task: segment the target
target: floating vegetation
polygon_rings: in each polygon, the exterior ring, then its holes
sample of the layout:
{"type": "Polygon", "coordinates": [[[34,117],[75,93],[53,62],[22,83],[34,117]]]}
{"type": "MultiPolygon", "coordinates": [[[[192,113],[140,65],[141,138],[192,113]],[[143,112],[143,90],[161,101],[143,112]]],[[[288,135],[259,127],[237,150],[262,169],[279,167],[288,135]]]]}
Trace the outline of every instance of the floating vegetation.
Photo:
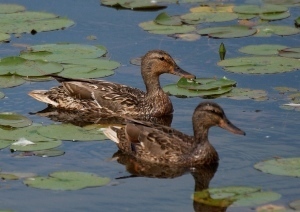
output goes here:
{"type": "Polygon", "coordinates": [[[57,30],[63,29],[74,25],[73,21],[69,19],[64,17],[60,17],[54,14],[43,12],[25,11],[24,7],[20,5],[10,4],[0,4],[0,32],[8,34],[13,33],[17,34],[24,33],[32,33],[34,34],[38,32],[57,30]]]}
{"type": "Polygon", "coordinates": [[[55,148],[61,145],[62,143],[62,141],[58,140],[46,141],[48,140],[35,141],[33,142],[28,140],[24,138],[20,138],[19,141],[15,142],[11,144],[10,149],[13,151],[22,151],[26,152],[33,151],[37,151],[51,149],[55,148]]]}
{"type": "Polygon", "coordinates": [[[236,83],[237,82],[226,78],[217,79],[211,78],[200,78],[193,80],[188,80],[184,78],[181,78],[176,84],[172,84],[164,86],[163,90],[169,94],[172,95],[180,97],[208,97],[220,95],[228,92],[232,90],[233,86],[235,86],[236,83]]]}
{"type": "Polygon", "coordinates": [[[0,113],[0,126],[3,127],[9,127],[13,128],[26,127],[31,125],[32,123],[32,121],[26,117],[22,115],[15,113],[7,112],[3,112],[5,113],[0,113]]]}
{"type": "Polygon", "coordinates": [[[276,175],[288,176],[293,177],[300,177],[300,168],[299,170],[300,164],[300,158],[274,158],[276,159],[272,159],[260,162],[255,164],[254,167],[255,168],[265,173],[276,175]]]}
{"type": "Polygon", "coordinates": [[[24,84],[26,81],[21,77],[17,75],[2,75],[4,76],[0,76],[0,88],[7,88],[14,87],[24,84]]]}
{"type": "Polygon", "coordinates": [[[218,12],[220,13],[214,12],[196,12],[198,13],[192,12],[194,13],[190,13],[182,15],[180,17],[184,23],[189,24],[212,23],[210,22],[221,22],[230,21],[234,20],[238,18],[238,15],[233,13],[227,12],[218,12]]]}
{"type": "Polygon", "coordinates": [[[107,138],[102,132],[99,128],[89,130],[84,128],[79,127],[71,124],[50,124],[52,125],[44,126],[40,127],[37,131],[39,135],[46,137],[54,139],[64,140],[77,141],[93,141],[106,140],[107,138]]]}
{"type": "Polygon", "coordinates": [[[300,33],[300,29],[295,28],[293,27],[281,25],[276,25],[266,24],[262,24],[264,25],[259,25],[255,27],[257,30],[257,34],[256,32],[255,36],[260,37],[269,37],[274,34],[279,36],[283,36],[299,34],[300,33]]]}
{"type": "Polygon", "coordinates": [[[71,190],[78,190],[91,187],[98,187],[106,185],[110,182],[110,179],[106,177],[100,177],[95,174],[86,172],[64,171],[60,171],[58,172],[54,172],[50,174],[49,173],[49,177],[34,177],[28,178],[23,181],[24,184],[30,187],[41,189],[58,190],[64,191],[71,190]]]}
{"type": "MultiPolygon", "coordinates": [[[[164,2],[162,1],[156,1],[138,0],[101,0],[101,4],[107,6],[118,8],[121,8],[135,10],[155,10],[162,9],[167,8],[165,7],[167,6],[158,4],[157,2],[164,2]]],[[[174,2],[175,4],[175,1],[174,2]]]]}
{"type": "Polygon", "coordinates": [[[0,140],[0,149],[3,149],[11,145],[14,141],[10,140],[0,140]]]}
{"type": "Polygon", "coordinates": [[[282,57],[278,58],[277,56],[259,56],[261,57],[255,56],[257,57],[241,57],[223,60],[219,62],[218,61],[218,65],[222,67],[227,71],[234,72],[234,73],[251,74],[273,74],[278,73],[289,72],[300,68],[300,61],[296,59],[290,58],[286,58],[282,57]]]}
{"type": "Polygon", "coordinates": [[[241,206],[253,206],[262,204],[274,201],[280,199],[281,195],[277,193],[269,191],[264,191],[259,188],[255,187],[235,186],[230,187],[210,188],[205,190],[194,193],[193,198],[194,201],[204,204],[218,207],[241,206]]]}
{"type": "Polygon", "coordinates": [[[5,96],[6,95],[2,92],[0,92],[0,99],[4,98],[5,96]]]}
{"type": "Polygon", "coordinates": [[[287,48],[287,46],[272,44],[263,44],[259,45],[251,45],[245,46],[239,49],[240,52],[248,54],[257,55],[276,55],[282,50],[287,48]]]}
{"type": "Polygon", "coordinates": [[[279,50],[278,54],[280,55],[278,56],[293,58],[300,59],[300,47],[295,47],[297,48],[287,48],[279,50]]]}
{"type": "Polygon", "coordinates": [[[0,31],[0,42],[8,42],[10,39],[10,35],[5,33],[1,33],[0,31]]]}
{"type": "Polygon", "coordinates": [[[247,88],[236,88],[236,87],[232,89],[231,92],[221,95],[220,97],[233,99],[236,100],[247,100],[251,99],[257,101],[264,101],[268,99],[267,94],[267,92],[263,90],[255,90],[247,88]]]}
{"type": "Polygon", "coordinates": [[[284,104],[279,107],[282,109],[289,110],[293,110],[300,111],[300,90],[296,89],[297,88],[283,87],[275,87],[274,89],[278,91],[282,94],[284,94],[287,99],[288,99],[289,103],[284,104]]]}

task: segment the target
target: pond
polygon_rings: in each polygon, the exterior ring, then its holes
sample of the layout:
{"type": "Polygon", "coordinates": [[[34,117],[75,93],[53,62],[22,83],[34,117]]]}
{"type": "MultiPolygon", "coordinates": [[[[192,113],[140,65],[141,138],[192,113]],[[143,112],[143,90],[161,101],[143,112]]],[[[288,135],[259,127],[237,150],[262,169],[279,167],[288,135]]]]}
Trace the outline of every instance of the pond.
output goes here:
{"type": "MultiPolygon", "coordinates": [[[[214,209],[193,201],[192,196],[196,187],[209,182],[209,188],[233,186],[259,187],[264,191],[271,191],[280,194],[281,198],[271,203],[288,208],[289,203],[300,198],[300,178],[266,174],[255,169],[254,164],[268,159],[298,157],[300,146],[299,139],[300,135],[299,128],[300,112],[296,110],[286,110],[281,108],[282,105],[291,102],[286,93],[279,92],[275,87],[291,87],[299,90],[300,70],[273,74],[240,74],[226,71],[216,64],[219,62],[219,46],[223,42],[226,48],[226,59],[244,56],[238,49],[247,45],[268,44],[277,44],[292,47],[300,47],[300,34],[285,36],[258,37],[252,36],[239,38],[217,39],[203,36],[193,41],[187,41],[169,36],[148,33],[138,26],[142,22],[150,21],[163,11],[171,15],[177,15],[188,13],[190,8],[195,7],[198,3],[168,4],[166,9],[156,11],[117,9],[101,5],[99,1],[93,0],[80,1],[76,0],[52,1],[31,0],[29,1],[13,0],[8,1],[0,0],[0,3],[15,3],[25,6],[28,11],[40,11],[52,13],[71,19],[76,24],[63,30],[40,32],[34,35],[23,34],[19,37],[12,35],[9,43],[0,43],[0,58],[19,55],[24,46],[54,43],[70,43],[94,45],[104,45],[107,49],[109,59],[120,62],[121,66],[115,70],[115,74],[104,79],[132,86],[144,90],[139,67],[131,64],[130,60],[141,56],[151,49],[162,49],[170,53],[176,60],[181,68],[201,78],[225,77],[237,82],[237,87],[264,90],[268,97],[262,101],[256,101],[252,99],[240,100],[225,98],[210,99],[221,105],[229,119],[237,126],[246,132],[246,136],[238,136],[216,127],[209,130],[209,140],[220,156],[218,169],[201,170],[198,177],[194,177],[190,172],[183,172],[170,179],[164,179],[152,177],[133,176],[124,165],[112,158],[118,147],[110,140],[79,142],[63,141],[61,148],[66,154],[56,157],[21,156],[10,152],[9,148],[1,149],[0,154],[0,167],[2,172],[29,173],[45,176],[52,172],[65,170],[94,173],[99,176],[111,178],[111,182],[105,186],[72,191],[56,191],[31,188],[23,184],[23,180],[1,180],[0,191],[0,210],[25,211],[175,211],[209,211],[214,209]],[[95,36],[96,39],[89,39],[88,36],[95,36]]],[[[45,108],[45,104],[37,101],[27,95],[31,90],[46,89],[59,85],[55,80],[43,82],[29,82],[17,87],[1,89],[6,97],[0,100],[0,112],[12,112],[22,114],[38,124],[48,125],[56,122],[47,118],[32,114],[45,108]]],[[[191,119],[195,107],[204,100],[200,97],[182,98],[171,96],[174,109],[172,127],[191,135],[193,131],[191,119]]],[[[294,20],[300,16],[300,6],[288,8],[291,16],[275,23],[294,27],[294,20]]],[[[162,86],[178,82],[179,78],[173,75],[162,75],[160,79],[162,86]]],[[[232,207],[214,210],[233,211],[253,211],[258,206],[232,207]]],[[[223,1],[221,2],[240,5],[246,3],[259,4],[260,1],[240,1],[223,1]]],[[[225,26],[224,22],[213,26],[225,26]]],[[[229,22],[236,25],[237,19],[229,22]]]]}

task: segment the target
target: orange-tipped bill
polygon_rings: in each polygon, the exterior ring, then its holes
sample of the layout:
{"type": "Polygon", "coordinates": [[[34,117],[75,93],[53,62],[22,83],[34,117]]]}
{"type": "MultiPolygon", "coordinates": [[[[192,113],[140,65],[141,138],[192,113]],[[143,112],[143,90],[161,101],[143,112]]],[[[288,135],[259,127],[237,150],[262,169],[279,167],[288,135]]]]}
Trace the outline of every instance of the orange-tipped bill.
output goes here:
{"type": "Polygon", "coordinates": [[[222,120],[219,125],[220,127],[232,133],[242,135],[246,135],[246,133],[234,125],[226,118],[222,120]]]}
{"type": "Polygon", "coordinates": [[[176,65],[175,69],[174,67],[174,72],[171,74],[177,75],[183,77],[187,79],[195,79],[196,77],[196,76],[189,73],[185,71],[178,66],[176,65]]]}

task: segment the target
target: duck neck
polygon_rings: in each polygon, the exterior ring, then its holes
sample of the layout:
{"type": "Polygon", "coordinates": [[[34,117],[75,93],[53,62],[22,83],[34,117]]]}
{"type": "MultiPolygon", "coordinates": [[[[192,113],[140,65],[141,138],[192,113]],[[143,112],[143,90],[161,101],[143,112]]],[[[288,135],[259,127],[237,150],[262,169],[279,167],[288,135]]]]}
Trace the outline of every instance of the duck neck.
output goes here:
{"type": "Polygon", "coordinates": [[[160,84],[159,79],[159,75],[152,75],[147,78],[143,76],[143,78],[146,88],[146,92],[148,96],[150,96],[161,90],[162,90],[160,84]]]}

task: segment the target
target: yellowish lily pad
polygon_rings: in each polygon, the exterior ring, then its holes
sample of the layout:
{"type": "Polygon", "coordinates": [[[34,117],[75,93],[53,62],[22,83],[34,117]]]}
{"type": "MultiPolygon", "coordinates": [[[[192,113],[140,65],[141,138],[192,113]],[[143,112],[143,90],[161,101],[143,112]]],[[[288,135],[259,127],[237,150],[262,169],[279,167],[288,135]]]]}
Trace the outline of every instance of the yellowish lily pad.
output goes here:
{"type": "Polygon", "coordinates": [[[236,100],[246,100],[251,99],[257,101],[263,101],[268,99],[267,94],[267,92],[263,90],[255,90],[247,88],[237,88],[235,87],[229,92],[225,94],[221,95],[221,97],[226,98],[228,98],[236,100]]]}
{"type": "Polygon", "coordinates": [[[24,11],[27,9],[24,6],[16,4],[0,4],[0,14],[6,14],[20,12],[24,11]]]}
{"type": "Polygon", "coordinates": [[[148,22],[143,22],[139,24],[139,26],[150,33],[157,34],[163,34],[170,35],[180,33],[189,33],[196,30],[197,29],[193,26],[186,25],[176,26],[169,26],[157,24],[153,21],[146,21],[148,22]]]}
{"type": "Polygon", "coordinates": [[[246,26],[236,25],[232,25],[234,26],[216,27],[214,27],[204,28],[197,31],[200,35],[208,35],[209,37],[218,38],[234,38],[250,36],[256,33],[256,29],[252,29],[246,26]]]}

